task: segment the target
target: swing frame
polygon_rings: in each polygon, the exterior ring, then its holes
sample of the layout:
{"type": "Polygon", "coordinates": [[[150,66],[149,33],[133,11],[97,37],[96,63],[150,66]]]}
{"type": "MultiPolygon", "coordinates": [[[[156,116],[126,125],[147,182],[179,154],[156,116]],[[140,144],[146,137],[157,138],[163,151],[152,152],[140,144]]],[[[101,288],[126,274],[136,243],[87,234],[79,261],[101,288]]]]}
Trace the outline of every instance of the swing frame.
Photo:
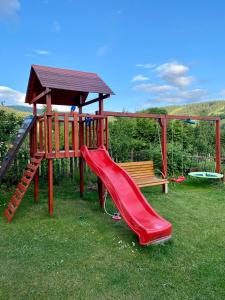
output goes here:
{"type": "Polygon", "coordinates": [[[215,169],[216,173],[221,173],[221,141],[220,134],[221,136],[220,127],[220,117],[212,116],[201,116],[179,115],[168,115],[162,114],[140,113],[117,112],[103,111],[102,114],[107,117],[109,116],[118,117],[141,118],[147,118],[154,119],[158,121],[161,128],[161,136],[162,158],[162,168],[161,170],[166,179],[168,174],[167,169],[167,125],[169,120],[182,120],[184,121],[188,119],[194,120],[205,121],[214,121],[215,123],[216,138],[215,141],[215,164],[216,162],[215,169]]]}

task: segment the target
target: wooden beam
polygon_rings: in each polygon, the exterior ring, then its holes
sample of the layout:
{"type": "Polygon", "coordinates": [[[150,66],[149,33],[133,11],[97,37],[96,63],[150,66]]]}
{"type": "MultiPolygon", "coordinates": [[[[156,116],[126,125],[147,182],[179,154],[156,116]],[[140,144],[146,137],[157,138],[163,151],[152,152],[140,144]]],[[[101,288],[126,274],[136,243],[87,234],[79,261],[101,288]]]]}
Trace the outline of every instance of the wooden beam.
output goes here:
{"type": "Polygon", "coordinates": [[[139,118],[152,118],[156,119],[165,118],[165,115],[161,114],[156,114],[140,113],[136,113],[122,112],[118,112],[104,111],[102,114],[105,116],[122,117],[139,118]]]}
{"type": "MultiPolygon", "coordinates": [[[[103,119],[99,119],[98,122],[99,126],[98,127],[98,148],[100,145],[100,147],[104,146],[104,121],[103,119]]],[[[105,195],[105,188],[103,183],[101,179],[98,176],[98,187],[99,199],[100,205],[103,209],[104,206],[105,200],[104,193],[105,195]]],[[[99,94],[99,115],[102,115],[104,110],[103,105],[103,95],[101,94],[99,94]]]]}
{"type": "Polygon", "coordinates": [[[30,101],[30,105],[31,104],[35,102],[41,98],[45,96],[52,91],[50,90],[52,89],[46,88],[47,89],[35,97],[30,101]]]}
{"type": "MultiPolygon", "coordinates": [[[[99,121],[99,135],[98,146],[104,146],[104,121],[105,120],[101,119],[99,121]]],[[[99,115],[103,115],[103,100],[101,95],[99,95],[99,115]]]]}
{"type": "Polygon", "coordinates": [[[166,115],[164,116],[168,119],[179,120],[185,120],[189,119],[194,120],[211,121],[215,121],[220,120],[220,117],[206,116],[192,116],[186,115],[188,116],[176,115],[166,115]]]}
{"type": "Polygon", "coordinates": [[[81,106],[83,107],[84,106],[92,104],[100,100],[101,98],[102,100],[110,97],[110,94],[106,94],[106,95],[99,97],[96,98],[83,103],[81,106]]]}
{"type": "MultiPolygon", "coordinates": [[[[159,123],[161,127],[161,140],[162,158],[162,173],[164,178],[168,177],[167,176],[167,120],[164,118],[159,120],[159,123]]],[[[163,184],[164,191],[165,193],[165,190],[166,186],[164,185],[163,184]]]]}
{"type": "MultiPolygon", "coordinates": [[[[83,99],[81,95],[80,98],[80,104],[81,104],[79,108],[79,150],[84,143],[84,123],[82,121],[82,117],[80,116],[82,113],[82,105],[84,100],[83,99]]],[[[84,192],[84,162],[82,157],[83,156],[79,157],[79,165],[80,183],[80,196],[82,199],[84,192]]]]}
{"type": "Polygon", "coordinates": [[[172,115],[158,114],[140,113],[119,112],[117,112],[105,111],[104,110],[103,115],[108,116],[121,117],[140,118],[147,118],[160,119],[164,118],[169,119],[186,120],[186,119],[212,121],[216,121],[221,119],[219,117],[207,116],[192,116],[186,115],[188,116],[172,115]]]}
{"type": "Polygon", "coordinates": [[[58,157],[60,146],[60,130],[58,117],[58,113],[54,113],[54,126],[55,132],[54,130],[55,136],[55,149],[56,157],[58,157]]]}
{"type": "MultiPolygon", "coordinates": [[[[52,155],[52,113],[51,98],[51,94],[46,94],[47,113],[46,112],[47,120],[47,136],[48,150],[48,154],[52,155]]],[[[53,160],[52,159],[48,159],[48,207],[50,216],[54,215],[53,214],[54,207],[53,206],[53,164],[53,160]]]]}
{"type": "Polygon", "coordinates": [[[54,160],[50,159],[48,161],[48,208],[50,216],[54,215],[53,214],[54,209],[53,202],[53,161],[54,160]]]}

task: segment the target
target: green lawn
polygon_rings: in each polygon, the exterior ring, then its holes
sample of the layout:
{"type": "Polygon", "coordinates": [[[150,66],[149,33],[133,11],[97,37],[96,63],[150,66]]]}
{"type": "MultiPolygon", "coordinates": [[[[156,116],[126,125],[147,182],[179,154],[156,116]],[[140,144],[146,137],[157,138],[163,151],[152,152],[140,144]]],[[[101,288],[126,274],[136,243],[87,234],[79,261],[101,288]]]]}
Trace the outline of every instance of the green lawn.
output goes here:
{"type": "MultiPolygon", "coordinates": [[[[212,184],[197,182],[193,183],[189,182],[171,187],[168,195],[162,195],[160,187],[142,190],[156,210],[173,224],[173,239],[164,245],[144,247],[139,246],[136,237],[130,230],[123,221],[116,223],[100,210],[97,199],[97,193],[87,191],[83,200],[79,198],[78,187],[69,180],[54,188],[55,202],[55,213],[53,218],[48,217],[47,208],[47,190],[44,183],[40,193],[40,204],[33,204],[31,187],[12,224],[7,224],[4,220],[0,220],[0,299],[133,299],[225,299],[225,233],[225,189],[222,184],[212,184]]],[[[10,197],[11,191],[5,191],[0,194],[2,203],[10,197]]],[[[4,207],[0,206],[0,213],[3,214],[4,207]]],[[[113,207],[109,205],[111,212],[113,207]]]]}

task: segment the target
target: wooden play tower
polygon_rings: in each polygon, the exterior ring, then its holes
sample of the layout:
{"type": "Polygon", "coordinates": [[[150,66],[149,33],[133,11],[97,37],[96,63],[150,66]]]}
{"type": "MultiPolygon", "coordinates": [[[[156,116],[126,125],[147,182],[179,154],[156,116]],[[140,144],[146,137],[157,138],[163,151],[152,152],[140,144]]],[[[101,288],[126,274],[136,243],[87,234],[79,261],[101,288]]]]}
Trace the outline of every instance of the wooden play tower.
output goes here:
{"type": "MultiPolygon", "coordinates": [[[[55,68],[36,65],[32,65],[27,90],[25,102],[33,106],[33,113],[35,120],[34,124],[30,132],[30,162],[27,167],[19,184],[5,211],[5,215],[10,222],[12,219],[30,184],[34,179],[34,199],[38,202],[38,186],[39,174],[38,170],[42,160],[47,158],[48,162],[48,202],[49,214],[52,215],[54,210],[53,201],[53,159],[62,158],[79,157],[80,185],[80,194],[83,195],[84,187],[84,164],[80,154],[80,148],[84,143],[90,148],[96,148],[103,145],[108,149],[108,124],[107,117],[103,115],[103,100],[114,94],[110,88],[105,83],[96,73],[82,72],[55,68]],[[53,111],[52,105],[58,105],[77,106],[80,112],[58,113],[53,111]],[[98,103],[98,114],[83,114],[83,107],[94,103],[98,103]],[[37,115],[37,104],[46,105],[46,112],[40,116],[37,115]],[[98,94],[94,99],[87,99],[90,94],[98,94]],[[85,121],[86,117],[91,118],[91,122],[88,126],[85,121]]],[[[100,203],[103,203],[104,196],[103,185],[99,179],[98,182],[100,203]]]]}

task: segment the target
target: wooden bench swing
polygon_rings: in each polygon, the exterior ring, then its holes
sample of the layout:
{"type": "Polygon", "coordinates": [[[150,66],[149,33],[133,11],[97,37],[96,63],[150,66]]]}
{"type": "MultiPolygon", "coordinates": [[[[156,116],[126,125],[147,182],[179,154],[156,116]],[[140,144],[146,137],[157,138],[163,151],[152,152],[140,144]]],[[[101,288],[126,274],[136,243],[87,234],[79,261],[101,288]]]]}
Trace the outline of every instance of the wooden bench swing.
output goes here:
{"type": "Polygon", "coordinates": [[[163,185],[164,187],[164,192],[168,194],[168,185],[169,181],[165,178],[159,178],[155,176],[154,167],[153,161],[142,161],[140,162],[130,162],[118,163],[118,165],[124,169],[131,177],[134,180],[138,187],[146,187],[150,186],[163,185]]]}

